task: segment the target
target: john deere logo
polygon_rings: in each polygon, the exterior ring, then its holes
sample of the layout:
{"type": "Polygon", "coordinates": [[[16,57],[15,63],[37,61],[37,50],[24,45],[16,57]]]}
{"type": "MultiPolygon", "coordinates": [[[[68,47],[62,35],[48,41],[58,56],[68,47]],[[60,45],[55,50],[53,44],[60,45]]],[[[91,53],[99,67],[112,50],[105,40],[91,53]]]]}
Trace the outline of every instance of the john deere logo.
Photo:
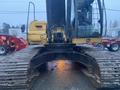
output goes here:
{"type": "Polygon", "coordinates": [[[90,37],[89,39],[86,39],[86,43],[90,43],[91,41],[90,37]]]}

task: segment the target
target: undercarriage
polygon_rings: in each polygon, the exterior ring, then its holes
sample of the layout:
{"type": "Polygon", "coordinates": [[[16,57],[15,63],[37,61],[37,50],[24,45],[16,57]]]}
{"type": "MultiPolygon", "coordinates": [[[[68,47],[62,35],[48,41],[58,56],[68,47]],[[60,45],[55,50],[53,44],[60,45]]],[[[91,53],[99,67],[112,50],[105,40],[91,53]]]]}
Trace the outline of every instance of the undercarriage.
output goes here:
{"type": "Polygon", "coordinates": [[[20,51],[8,56],[0,62],[0,87],[6,88],[7,86],[8,90],[14,89],[12,90],[30,90],[30,85],[32,81],[33,81],[35,77],[39,76],[39,67],[43,64],[49,62],[55,61],[59,59],[66,60],[68,60],[72,62],[78,62],[84,66],[88,76],[93,83],[94,81],[94,86],[95,84],[96,88],[120,88],[120,71],[119,73],[120,67],[120,58],[119,54],[115,54],[111,52],[105,51],[100,50],[100,51],[94,48],[89,48],[78,46],[73,45],[69,44],[57,44],[57,46],[53,44],[49,45],[43,46],[32,46],[24,50],[20,51]],[[54,51],[53,49],[54,47],[54,51]]]}

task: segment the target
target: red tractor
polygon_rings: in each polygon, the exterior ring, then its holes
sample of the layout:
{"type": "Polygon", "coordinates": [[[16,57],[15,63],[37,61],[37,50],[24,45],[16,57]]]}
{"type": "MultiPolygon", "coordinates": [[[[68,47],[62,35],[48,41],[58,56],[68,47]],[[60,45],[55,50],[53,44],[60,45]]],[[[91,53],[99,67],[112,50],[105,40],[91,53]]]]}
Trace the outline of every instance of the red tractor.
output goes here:
{"type": "Polygon", "coordinates": [[[91,44],[95,47],[97,47],[101,49],[105,49],[105,48],[112,52],[115,52],[119,50],[120,48],[120,38],[114,38],[108,37],[104,37],[101,39],[101,43],[93,43],[91,44]]]}
{"type": "Polygon", "coordinates": [[[109,51],[113,51],[114,52],[119,50],[120,46],[120,38],[108,38],[110,37],[106,38],[106,37],[102,39],[102,45],[108,49],[109,51]]]}
{"type": "Polygon", "coordinates": [[[0,35],[0,55],[5,55],[10,52],[18,51],[22,49],[27,47],[28,46],[27,41],[22,38],[18,38],[13,36],[7,35],[0,35]]]}

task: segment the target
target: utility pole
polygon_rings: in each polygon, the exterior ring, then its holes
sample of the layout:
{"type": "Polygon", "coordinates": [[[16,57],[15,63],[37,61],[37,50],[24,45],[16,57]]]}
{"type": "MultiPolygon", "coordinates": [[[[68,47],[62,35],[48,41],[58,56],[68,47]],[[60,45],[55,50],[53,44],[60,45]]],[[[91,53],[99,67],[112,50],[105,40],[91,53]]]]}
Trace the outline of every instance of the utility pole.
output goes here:
{"type": "Polygon", "coordinates": [[[35,4],[33,2],[29,2],[28,11],[27,20],[27,24],[26,28],[27,32],[27,41],[28,39],[28,30],[29,22],[30,10],[31,5],[33,5],[33,9],[34,19],[35,22],[35,15],[36,17],[35,12],[35,4]]]}

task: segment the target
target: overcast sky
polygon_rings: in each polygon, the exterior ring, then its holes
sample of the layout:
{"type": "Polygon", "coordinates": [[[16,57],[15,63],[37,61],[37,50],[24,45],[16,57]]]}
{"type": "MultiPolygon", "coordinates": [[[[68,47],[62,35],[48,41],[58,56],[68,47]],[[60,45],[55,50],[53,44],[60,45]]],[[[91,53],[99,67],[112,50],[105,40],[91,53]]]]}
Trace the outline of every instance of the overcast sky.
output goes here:
{"type": "MultiPolygon", "coordinates": [[[[0,26],[3,22],[10,23],[8,24],[13,25],[26,24],[27,20],[26,21],[27,17],[27,13],[28,3],[29,1],[33,1],[36,5],[36,11],[40,11],[42,13],[37,13],[36,15],[36,19],[38,20],[42,20],[42,21],[46,19],[45,8],[45,1],[47,0],[0,0],[0,26]]],[[[106,8],[112,9],[116,9],[119,10],[120,8],[120,0],[105,0],[106,8]]],[[[120,18],[120,11],[107,11],[108,21],[113,20],[111,21],[118,20],[119,22],[120,18]]],[[[32,13],[30,18],[33,19],[32,15],[32,13]]]]}

